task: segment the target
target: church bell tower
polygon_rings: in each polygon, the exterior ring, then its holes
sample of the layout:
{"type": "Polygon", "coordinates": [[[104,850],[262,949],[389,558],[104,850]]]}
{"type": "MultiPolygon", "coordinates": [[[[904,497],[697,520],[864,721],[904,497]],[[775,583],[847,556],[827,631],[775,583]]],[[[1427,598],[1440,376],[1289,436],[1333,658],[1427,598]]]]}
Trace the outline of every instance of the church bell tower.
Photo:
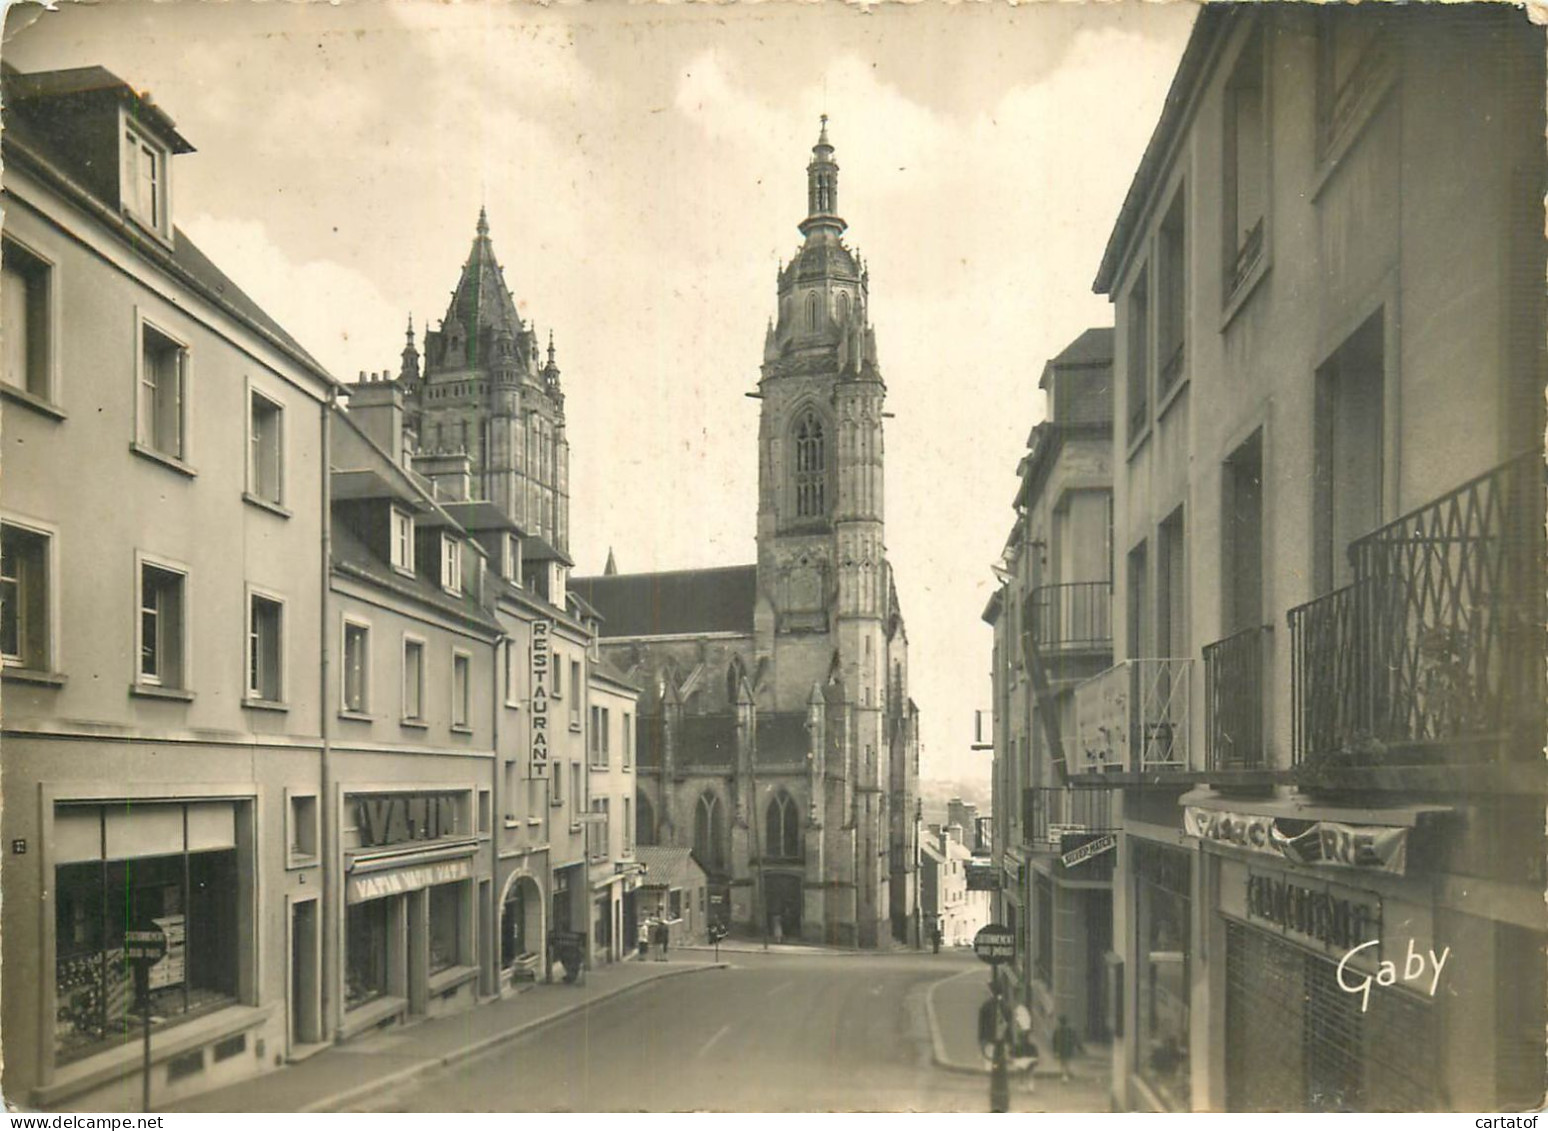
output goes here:
{"type": "MultiPolygon", "coordinates": [[[[767,330],[758,394],[761,400],[758,533],[759,610],[756,624],[759,658],[771,662],[776,709],[793,710],[806,703],[814,684],[842,678],[848,700],[861,710],[878,708],[885,689],[883,627],[888,609],[890,579],[885,556],[883,517],[883,413],[885,392],[868,315],[868,275],[862,260],[842,239],[847,226],[838,209],[838,167],[825,118],[807,170],[807,216],[798,225],[804,241],[791,262],[780,269],[777,281],[777,316],[767,330]]],[[[864,745],[870,743],[873,766],[880,739],[866,740],[861,725],[856,769],[864,776],[864,745]]]]}

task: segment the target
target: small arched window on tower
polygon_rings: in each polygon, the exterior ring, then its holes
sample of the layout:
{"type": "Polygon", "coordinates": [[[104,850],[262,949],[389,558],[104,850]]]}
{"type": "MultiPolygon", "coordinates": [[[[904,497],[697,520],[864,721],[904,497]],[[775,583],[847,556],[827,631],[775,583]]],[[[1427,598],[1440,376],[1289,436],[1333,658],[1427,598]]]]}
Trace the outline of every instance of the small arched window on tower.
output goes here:
{"type": "Polygon", "coordinates": [[[841,326],[847,324],[849,315],[849,298],[847,292],[839,291],[837,298],[837,321],[841,326]]]}
{"type": "Polygon", "coordinates": [[[809,409],[799,418],[795,432],[795,478],[796,514],[798,518],[822,517],[826,512],[825,486],[826,482],[824,432],[821,419],[809,409]]]}
{"type": "Polygon", "coordinates": [[[814,331],[818,328],[819,308],[819,296],[815,293],[808,295],[807,304],[807,327],[808,331],[814,331]]]}

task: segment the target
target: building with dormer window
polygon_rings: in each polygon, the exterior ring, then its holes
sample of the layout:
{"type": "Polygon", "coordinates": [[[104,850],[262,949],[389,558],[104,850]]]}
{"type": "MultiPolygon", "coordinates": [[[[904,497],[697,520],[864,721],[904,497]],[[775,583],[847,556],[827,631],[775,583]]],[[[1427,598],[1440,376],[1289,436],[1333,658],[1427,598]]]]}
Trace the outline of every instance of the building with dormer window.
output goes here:
{"type": "Polygon", "coordinates": [[[15,1103],[51,1108],[116,1109],[141,1091],[142,1054],[125,933],[153,929],[166,940],[166,955],[150,969],[150,1093],[153,1106],[270,1068],[318,1040],[322,918],[320,797],[329,705],[320,693],[325,624],[321,565],[326,521],[328,407],[337,383],[175,225],[175,167],[194,151],[167,114],[110,72],[90,67],[42,73],[4,72],[3,376],[5,477],[0,505],[0,700],[4,721],[3,987],[4,1093],[15,1103]]]}

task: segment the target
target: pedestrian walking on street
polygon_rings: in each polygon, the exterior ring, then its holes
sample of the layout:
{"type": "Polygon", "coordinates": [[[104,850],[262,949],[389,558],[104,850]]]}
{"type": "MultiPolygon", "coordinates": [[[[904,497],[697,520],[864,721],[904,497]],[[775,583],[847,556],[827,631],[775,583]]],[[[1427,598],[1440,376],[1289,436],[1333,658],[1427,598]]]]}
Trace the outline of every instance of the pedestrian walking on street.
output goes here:
{"type": "Polygon", "coordinates": [[[1084,1051],[1078,1032],[1069,1022],[1066,1015],[1060,1014],[1058,1024],[1052,1036],[1052,1048],[1060,1064],[1061,1079],[1066,1082],[1070,1080],[1069,1062],[1073,1056],[1084,1051]]]}
{"type": "Polygon", "coordinates": [[[773,917],[772,928],[773,939],[776,944],[782,944],[784,937],[782,918],[778,913],[773,917]]]}
{"type": "Polygon", "coordinates": [[[639,959],[643,961],[648,959],[650,939],[650,920],[642,920],[638,932],[637,943],[639,959]]]}
{"type": "Polygon", "coordinates": [[[932,935],[933,953],[939,954],[942,942],[942,928],[938,921],[932,926],[932,935]]]}
{"type": "Polygon", "coordinates": [[[663,921],[658,923],[656,929],[658,954],[656,960],[662,962],[668,961],[668,953],[670,934],[669,924],[663,921]]]}

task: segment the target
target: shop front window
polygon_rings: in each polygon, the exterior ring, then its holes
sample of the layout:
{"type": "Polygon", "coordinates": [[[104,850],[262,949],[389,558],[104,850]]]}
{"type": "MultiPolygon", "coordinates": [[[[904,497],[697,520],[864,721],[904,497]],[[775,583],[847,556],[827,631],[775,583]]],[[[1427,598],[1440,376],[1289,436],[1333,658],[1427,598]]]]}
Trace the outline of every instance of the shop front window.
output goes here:
{"type": "Polygon", "coordinates": [[[1138,975],[1136,988],[1138,995],[1137,1046],[1139,1075],[1172,1110],[1190,1111],[1189,1053],[1190,865],[1188,855],[1143,841],[1135,845],[1138,975]]]}
{"type": "Polygon", "coordinates": [[[103,807],[73,807],[56,818],[61,856],[76,858],[55,868],[55,1053],[64,1062],[131,1038],[143,1023],[135,999],[133,973],[124,950],[125,931],[159,928],[166,937],[166,955],[149,969],[148,986],[152,1027],[165,1026],[236,1001],[239,941],[238,865],[231,804],[144,805],[130,812],[103,807]],[[96,859],[84,859],[78,850],[95,839],[96,859]],[[131,855],[137,849],[158,854],[131,855]],[[191,822],[184,810],[196,811],[191,822]]]}
{"type": "Polygon", "coordinates": [[[388,964],[390,907],[391,899],[383,898],[349,905],[346,917],[346,977],[345,1008],[351,1009],[388,993],[388,964]]]}
{"type": "Polygon", "coordinates": [[[429,892],[429,973],[434,974],[459,964],[461,932],[463,883],[433,886],[429,892]]]}

